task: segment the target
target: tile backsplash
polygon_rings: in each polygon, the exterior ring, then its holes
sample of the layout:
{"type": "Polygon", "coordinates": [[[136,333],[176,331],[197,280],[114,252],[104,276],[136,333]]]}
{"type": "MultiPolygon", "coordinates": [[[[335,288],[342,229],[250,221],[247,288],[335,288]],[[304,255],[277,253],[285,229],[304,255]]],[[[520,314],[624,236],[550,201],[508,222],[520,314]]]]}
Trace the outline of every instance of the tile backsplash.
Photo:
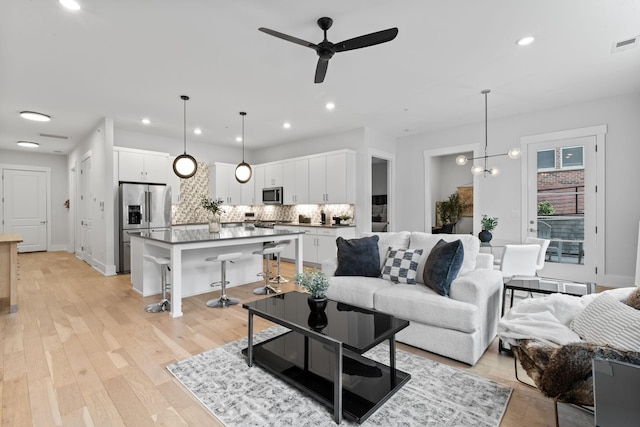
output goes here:
{"type": "MultiPolygon", "coordinates": [[[[319,205],[277,205],[223,206],[224,213],[220,219],[224,222],[244,221],[246,212],[255,212],[255,219],[261,221],[287,221],[298,222],[299,214],[311,218],[311,223],[321,223],[321,211],[325,211],[327,223],[331,223],[333,216],[349,215],[353,218],[349,221],[354,221],[354,206],[350,204],[323,204],[319,205]]],[[[209,212],[200,206],[202,197],[210,195],[210,171],[208,163],[198,162],[198,169],[193,178],[180,180],[180,195],[179,204],[172,206],[172,224],[205,223],[209,220],[209,212]]]]}

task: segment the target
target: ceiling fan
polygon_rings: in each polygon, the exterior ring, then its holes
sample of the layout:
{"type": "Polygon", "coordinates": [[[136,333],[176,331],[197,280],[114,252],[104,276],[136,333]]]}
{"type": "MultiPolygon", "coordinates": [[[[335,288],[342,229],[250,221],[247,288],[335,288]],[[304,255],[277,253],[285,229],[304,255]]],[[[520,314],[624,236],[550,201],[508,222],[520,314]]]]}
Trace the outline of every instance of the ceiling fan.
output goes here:
{"type": "Polygon", "coordinates": [[[328,63],[335,53],[366,47],[387,42],[392,40],[398,35],[398,28],[392,28],[364,35],[343,41],[335,44],[327,40],[327,30],[333,25],[333,20],[328,17],[323,17],[317,20],[318,26],[324,31],[324,40],[316,44],[263,27],[259,28],[260,31],[285,40],[294,43],[314,49],[319,57],[316,69],[314,83],[323,83],[327,71],[328,63]]]}

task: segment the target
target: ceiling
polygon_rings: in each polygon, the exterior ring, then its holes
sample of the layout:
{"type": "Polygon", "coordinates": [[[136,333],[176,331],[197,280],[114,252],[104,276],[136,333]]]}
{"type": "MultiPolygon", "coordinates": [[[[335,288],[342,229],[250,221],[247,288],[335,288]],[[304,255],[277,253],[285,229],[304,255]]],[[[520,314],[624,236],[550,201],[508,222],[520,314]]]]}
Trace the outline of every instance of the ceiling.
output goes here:
{"type": "Polygon", "coordinates": [[[188,139],[219,145],[236,145],[241,126],[239,111],[247,111],[245,124],[246,148],[250,150],[368,126],[396,137],[484,121],[482,89],[489,88],[489,119],[521,114],[640,90],[640,47],[612,54],[612,43],[640,35],[640,0],[493,0],[489,1],[381,0],[325,0],[321,2],[245,0],[228,1],[216,0],[78,0],[83,9],[74,13],[65,9],[55,0],[3,1],[0,7],[0,149],[26,150],[15,145],[19,139],[40,142],[39,153],[67,153],[105,117],[113,118],[116,128],[176,138],[179,153],[183,137],[183,93],[191,97],[187,104],[188,139]],[[334,42],[393,27],[399,27],[398,38],[385,44],[337,54],[331,59],[324,84],[313,84],[317,56],[313,50],[258,32],[262,26],[316,43],[323,39],[315,20],[326,15],[335,20],[327,38],[334,42]],[[17,116],[21,110],[35,110],[53,116],[49,123],[30,122],[17,116]],[[525,35],[534,35],[537,41],[523,48],[514,42],[525,35]],[[329,100],[337,105],[332,112],[323,107],[329,100]],[[202,135],[191,134],[193,127],[201,127],[202,135]],[[151,125],[140,124],[143,117],[149,117],[151,125]],[[51,138],[40,134],[64,136],[69,139],[51,138]],[[281,126],[286,120],[292,124],[289,130],[281,126]]]}

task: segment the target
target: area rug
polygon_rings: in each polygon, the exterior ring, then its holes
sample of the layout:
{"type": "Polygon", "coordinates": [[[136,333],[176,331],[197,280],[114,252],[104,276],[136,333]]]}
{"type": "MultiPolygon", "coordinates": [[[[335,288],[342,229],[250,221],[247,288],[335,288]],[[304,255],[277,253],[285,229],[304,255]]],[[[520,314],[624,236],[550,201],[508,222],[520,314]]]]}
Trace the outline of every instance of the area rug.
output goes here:
{"type": "MultiPolygon", "coordinates": [[[[167,366],[167,368],[213,415],[227,426],[335,426],[332,410],[282,381],[257,366],[250,368],[241,352],[248,344],[245,338],[167,366]]],[[[398,349],[396,359],[396,368],[411,374],[411,380],[361,425],[373,426],[499,426],[512,392],[511,388],[455,368],[450,367],[398,349]]],[[[389,355],[387,344],[381,344],[364,355],[387,364],[389,355]]],[[[277,325],[255,335],[254,343],[261,342],[288,330],[277,325]]],[[[341,425],[358,425],[345,419],[341,425]]]]}

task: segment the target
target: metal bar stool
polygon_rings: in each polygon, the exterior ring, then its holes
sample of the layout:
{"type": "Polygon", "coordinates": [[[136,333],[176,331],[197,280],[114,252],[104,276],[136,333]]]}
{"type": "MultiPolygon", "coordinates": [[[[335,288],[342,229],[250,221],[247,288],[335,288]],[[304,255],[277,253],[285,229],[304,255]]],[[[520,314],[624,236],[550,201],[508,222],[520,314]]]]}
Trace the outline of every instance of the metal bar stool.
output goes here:
{"type": "MultiPolygon", "coordinates": [[[[290,281],[281,275],[281,254],[279,251],[276,255],[277,271],[277,275],[273,278],[270,279],[270,283],[280,284],[281,283],[286,283],[290,281]]],[[[265,246],[275,246],[279,245],[286,246],[290,244],[290,239],[285,241],[274,242],[265,246]]]]}
{"type": "Polygon", "coordinates": [[[275,293],[280,292],[280,288],[275,288],[271,286],[270,279],[270,265],[269,261],[272,255],[279,254],[284,250],[285,246],[280,244],[272,245],[274,244],[269,244],[264,246],[262,250],[254,251],[253,254],[256,255],[261,255],[265,259],[266,263],[265,271],[257,274],[264,277],[265,286],[254,289],[254,294],[262,295],[271,293],[275,293]]]}
{"type": "Polygon", "coordinates": [[[170,269],[169,265],[171,261],[169,257],[156,257],[151,255],[145,254],[144,257],[146,260],[151,261],[161,266],[162,290],[162,294],[161,301],[157,303],[147,305],[144,311],[154,313],[159,312],[170,311],[171,304],[166,295],[167,289],[170,289],[170,284],[168,284],[166,279],[167,273],[170,269]]]}
{"type": "Polygon", "coordinates": [[[226,280],[226,262],[228,261],[233,263],[233,260],[240,258],[243,253],[228,253],[224,254],[221,254],[215,257],[206,258],[205,261],[210,262],[221,262],[221,282],[212,282],[211,287],[220,284],[221,286],[221,297],[207,301],[206,306],[213,308],[223,308],[229,306],[238,304],[240,301],[236,298],[231,298],[226,295],[226,284],[231,283],[226,280]]]}

